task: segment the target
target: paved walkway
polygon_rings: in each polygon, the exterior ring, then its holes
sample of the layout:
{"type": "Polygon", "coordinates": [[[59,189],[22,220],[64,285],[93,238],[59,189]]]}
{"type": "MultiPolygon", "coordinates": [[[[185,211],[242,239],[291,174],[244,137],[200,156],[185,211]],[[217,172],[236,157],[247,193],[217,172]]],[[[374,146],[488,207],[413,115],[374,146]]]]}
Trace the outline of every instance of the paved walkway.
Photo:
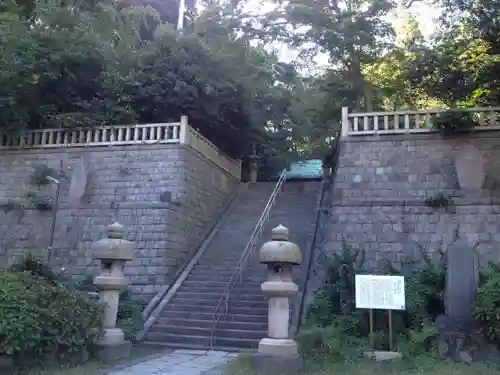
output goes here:
{"type": "Polygon", "coordinates": [[[117,370],[109,372],[108,375],[222,375],[224,367],[239,355],[236,353],[230,353],[217,351],[181,350],[179,349],[152,359],[117,370]]]}

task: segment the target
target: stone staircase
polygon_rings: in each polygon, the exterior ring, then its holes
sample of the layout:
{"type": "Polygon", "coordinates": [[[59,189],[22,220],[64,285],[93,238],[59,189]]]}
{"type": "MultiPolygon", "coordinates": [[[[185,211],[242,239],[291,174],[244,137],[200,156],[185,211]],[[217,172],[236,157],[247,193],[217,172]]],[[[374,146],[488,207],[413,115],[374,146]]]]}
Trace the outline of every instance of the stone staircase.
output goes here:
{"type": "MultiPolygon", "coordinates": [[[[275,183],[259,183],[250,185],[227,214],[219,231],[178,290],[160,314],[157,320],[146,335],[145,340],[149,344],[191,348],[208,348],[211,342],[213,314],[238,261],[275,186],[275,183]]],[[[258,249],[263,242],[269,240],[271,229],[279,224],[284,225],[290,229],[292,241],[296,242],[304,252],[314,230],[316,207],[320,182],[287,182],[278,196],[269,221],[264,229],[264,233],[245,268],[242,281],[235,284],[230,296],[229,313],[225,316],[221,316],[216,328],[214,346],[228,350],[252,349],[257,347],[258,341],[267,335],[267,302],[260,288],[261,284],[267,277],[267,269],[258,262],[258,249]]],[[[303,277],[304,265],[295,271],[299,280],[303,277]]]]}

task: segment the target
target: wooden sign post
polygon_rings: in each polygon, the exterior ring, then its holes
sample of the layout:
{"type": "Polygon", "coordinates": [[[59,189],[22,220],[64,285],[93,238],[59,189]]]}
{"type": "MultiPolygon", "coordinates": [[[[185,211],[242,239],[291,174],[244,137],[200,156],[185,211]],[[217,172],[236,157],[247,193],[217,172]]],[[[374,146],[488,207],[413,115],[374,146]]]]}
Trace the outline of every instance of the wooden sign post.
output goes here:
{"type": "Polygon", "coordinates": [[[401,354],[393,351],[392,310],[405,310],[405,285],[403,276],[369,275],[355,275],[356,308],[365,309],[369,309],[369,330],[371,351],[364,354],[369,358],[377,360],[384,360],[401,358],[401,354]],[[389,346],[389,351],[376,351],[374,347],[374,321],[373,310],[376,309],[387,310],[388,314],[389,346]]]}

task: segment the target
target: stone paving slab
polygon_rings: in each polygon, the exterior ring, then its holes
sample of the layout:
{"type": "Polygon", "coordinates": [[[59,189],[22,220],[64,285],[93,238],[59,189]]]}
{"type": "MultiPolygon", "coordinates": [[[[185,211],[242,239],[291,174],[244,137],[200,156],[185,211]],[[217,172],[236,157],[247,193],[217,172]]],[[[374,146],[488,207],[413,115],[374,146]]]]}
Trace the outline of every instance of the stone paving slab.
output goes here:
{"type": "Polygon", "coordinates": [[[109,372],[108,375],[222,375],[223,369],[226,365],[237,357],[238,353],[230,353],[219,351],[188,350],[180,349],[161,356],[114,371],[109,372]]]}

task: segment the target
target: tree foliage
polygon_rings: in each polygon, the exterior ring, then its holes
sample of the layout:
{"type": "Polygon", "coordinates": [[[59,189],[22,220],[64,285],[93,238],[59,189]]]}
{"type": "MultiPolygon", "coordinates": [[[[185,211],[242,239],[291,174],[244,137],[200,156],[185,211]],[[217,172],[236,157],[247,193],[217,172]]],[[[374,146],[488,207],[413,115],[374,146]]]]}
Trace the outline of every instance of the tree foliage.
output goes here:
{"type": "Polygon", "coordinates": [[[258,14],[245,8],[247,1],[207,2],[198,13],[188,1],[188,20],[182,33],[174,29],[177,18],[177,2],[159,3],[152,0],[123,0],[114,4],[97,0],[48,0],[44,2],[1,0],[0,12],[0,130],[17,132],[26,128],[92,126],[112,124],[177,121],[182,114],[187,114],[195,127],[224,151],[234,157],[243,157],[255,149],[265,159],[281,167],[295,158],[322,157],[329,152],[340,125],[341,107],[346,106],[355,111],[390,110],[405,108],[448,107],[498,104],[500,97],[500,38],[499,9],[495,1],[449,0],[434,0],[434,5],[444,9],[438,28],[432,38],[424,38],[415,17],[407,17],[402,30],[398,30],[386,19],[400,4],[389,0],[295,0],[276,3],[271,12],[258,14]],[[299,60],[285,64],[269,47],[278,42],[298,50],[299,60]],[[322,53],[328,63],[319,70],[313,70],[312,59],[322,53]]]}
{"type": "Polygon", "coordinates": [[[183,113],[189,116],[193,125],[228,154],[237,157],[247,155],[251,147],[269,143],[267,128],[271,127],[278,133],[295,124],[290,108],[296,99],[292,91],[301,82],[292,66],[279,62],[276,56],[259,47],[252,47],[245,35],[236,35],[241,21],[228,22],[223,17],[207,17],[218,13],[211,8],[182,34],[167,23],[163,23],[159,14],[151,7],[120,7],[98,2],[92,5],[58,0],[43,3],[35,3],[28,17],[22,5],[6,6],[0,16],[0,94],[1,100],[0,129],[17,132],[27,128],[94,126],[105,124],[142,123],[177,121],[183,113]]]}

